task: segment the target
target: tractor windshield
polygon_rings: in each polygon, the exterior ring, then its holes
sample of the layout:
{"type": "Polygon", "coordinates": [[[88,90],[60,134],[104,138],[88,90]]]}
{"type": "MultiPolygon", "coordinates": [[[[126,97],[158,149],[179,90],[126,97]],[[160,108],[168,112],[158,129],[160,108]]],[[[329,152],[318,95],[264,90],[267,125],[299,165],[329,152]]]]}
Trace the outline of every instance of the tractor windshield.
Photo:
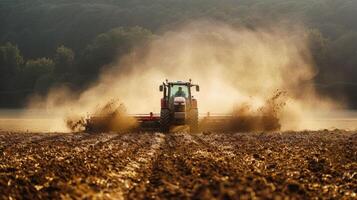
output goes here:
{"type": "Polygon", "coordinates": [[[185,85],[171,85],[171,92],[170,97],[182,97],[187,98],[189,94],[188,87],[185,85]]]}

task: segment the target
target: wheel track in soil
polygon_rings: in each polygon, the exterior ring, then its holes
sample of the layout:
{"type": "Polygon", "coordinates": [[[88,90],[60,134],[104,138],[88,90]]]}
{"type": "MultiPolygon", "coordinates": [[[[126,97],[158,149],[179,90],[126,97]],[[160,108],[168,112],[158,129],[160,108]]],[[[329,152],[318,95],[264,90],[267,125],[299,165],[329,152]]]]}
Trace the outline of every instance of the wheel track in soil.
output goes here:
{"type": "Polygon", "coordinates": [[[117,188],[114,188],[108,192],[104,194],[105,197],[111,199],[124,199],[133,188],[137,187],[141,182],[145,181],[152,168],[154,160],[156,160],[160,150],[162,149],[162,145],[165,140],[165,135],[160,133],[154,133],[153,137],[147,138],[150,141],[145,141],[145,147],[140,148],[130,160],[130,161],[125,164],[126,165],[116,172],[108,172],[107,176],[114,179],[119,182],[117,188]]]}
{"type": "Polygon", "coordinates": [[[268,191],[273,189],[272,183],[265,184],[266,180],[259,180],[256,182],[252,182],[250,175],[260,176],[262,175],[253,171],[250,167],[262,168],[262,164],[258,161],[250,158],[249,160],[245,157],[236,158],[235,154],[232,150],[234,147],[228,144],[222,144],[218,141],[200,134],[200,135],[183,133],[184,134],[171,134],[167,135],[162,150],[153,165],[149,178],[142,182],[136,187],[129,192],[128,197],[137,199],[152,198],[152,199],[159,198],[198,198],[202,197],[209,198],[237,198],[245,195],[250,197],[259,196],[264,197],[268,191]],[[241,169],[236,167],[243,162],[252,162],[246,164],[246,168],[241,169]],[[254,193],[253,188],[262,189],[263,193],[254,193]]]}
{"type": "MultiPolygon", "coordinates": [[[[93,145],[90,141],[89,149],[87,144],[86,146],[84,154],[88,154],[90,157],[95,159],[100,158],[105,161],[110,161],[102,163],[94,162],[88,162],[88,165],[102,170],[89,170],[96,173],[94,174],[89,172],[84,180],[81,178],[75,182],[74,186],[72,189],[79,199],[88,198],[92,199],[94,198],[123,199],[123,194],[135,183],[135,179],[138,178],[135,170],[139,170],[140,167],[145,168],[145,165],[139,165],[148,162],[146,157],[154,155],[153,149],[157,150],[158,143],[152,144],[152,141],[148,141],[150,138],[148,134],[139,135],[135,134],[125,134],[112,138],[114,139],[107,139],[103,142],[95,142],[93,145]]],[[[61,198],[71,198],[73,197],[65,196],[61,198]]],[[[76,180],[76,176],[72,179],[76,180]]],[[[81,143],[87,143],[82,141],[81,141],[81,143]]]]}
{"type": "Polygon", "coordinates": [[[181,187],[185,187],[185,185],[180,185],[184,179],[188,178],[191,174],[191,168],[185,164],[181,158],[182,155],[177,150],[177,145],[181,145],[178,136],[175,134],[166,134],[165,140],[162,146],[161,151],[152,164],[151,170],[146,179],[139,184],[130,191],[127,197],[131,199],[145,199],[168,198],[174,198],[178,199],[183,198],[183,199],[188,198],[187,191],[180,189],[181,187]]]}
{"type": "MultiPolygon", "coordinates": [[[[219,152],[222,150],[201,139],[199,135],[185,134],[170,134],[166,136],[166,140],[161,153],[153,164],[151,174],[147,181],[142,183],[137,187],[133,189],[129,195],[130,198],[185,198],[183,199],[204,197],[209,198],[238,197],[230,191],[228,191],[229,187],[237,186],[235,184],[231,185],[227,184],[229,182],[237,182],[233,178],[238,176],[236,168],[228,162],[233,156],[231,151],[219,152]],[[209,192],[208,189],[215,190],[216,187],[224,192],[219,195],[209,192]]],[[[251,192],[242,190],[240,195],[251,192]]]]}

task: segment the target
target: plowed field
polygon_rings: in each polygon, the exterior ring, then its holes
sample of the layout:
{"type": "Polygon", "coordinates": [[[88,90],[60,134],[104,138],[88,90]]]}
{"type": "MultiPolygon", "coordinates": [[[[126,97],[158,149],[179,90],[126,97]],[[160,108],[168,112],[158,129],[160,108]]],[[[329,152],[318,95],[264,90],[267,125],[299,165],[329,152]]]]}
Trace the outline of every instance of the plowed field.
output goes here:
{"type": "Polygon", "coordinates": [[[357,192],[357,134],[353,132],[337,131],[266,133],[203,133],[199,134],[177,133],[164,134],[160,133],[127,133],[123,134],[109,133],[96,134],[78,133],[74,134],[50,133],[20,133],[0,132],[0,199],[51,199],[55,198],[70,199],[96,198],[103,199],[165,199],[169,198],[198,199],[252,199],[258,197],[270,199],[288,196],[297,199],[314,197],[355,199],[357,192]]]}

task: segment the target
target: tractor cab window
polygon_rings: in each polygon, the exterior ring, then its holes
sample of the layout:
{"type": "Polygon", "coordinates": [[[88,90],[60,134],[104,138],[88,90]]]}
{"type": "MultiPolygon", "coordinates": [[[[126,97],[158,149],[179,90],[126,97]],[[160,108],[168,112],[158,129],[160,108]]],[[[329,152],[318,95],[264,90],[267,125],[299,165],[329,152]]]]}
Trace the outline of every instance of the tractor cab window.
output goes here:
{"type": "Polygon", "coordinates": [[[170,97],[182,97],[187,98],[189,94],[188,91],[188,87],[185,85],[172,85],[171,88],[171,92],[170,97]]]}

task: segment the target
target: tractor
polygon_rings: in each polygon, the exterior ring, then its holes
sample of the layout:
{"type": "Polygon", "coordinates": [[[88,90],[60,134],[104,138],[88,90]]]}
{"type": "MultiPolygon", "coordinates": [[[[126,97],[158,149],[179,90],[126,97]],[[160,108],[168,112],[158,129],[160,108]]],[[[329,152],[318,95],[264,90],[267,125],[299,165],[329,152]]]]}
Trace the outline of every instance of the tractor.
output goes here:
{"type": "Polygon", "coordinates": [[[175,125],[189,125],[191,133],[198,131],[198,117],[197,100],[192,95],[191,88],[195,86],[196,91],[199,92],[199,86],[191,83],[191,79],[189,82],[178,81],[174,82],[165,81],[160,87],[160,92],[163,92],[163,96],[161,99],[161,110],[160,115],[152,113],[148,114],[127,114],[122,104],[116,104],[119,102],[110,102],[103,107],[100,107],[99,111],[92,115],[83,121],[82,120],[76,123],[70,123],[71,126],[78,126],[82,125],[85,127],[85,131],[91,132],[112,131],[129,130],[127,129],[143,130],[147,131],[160,129],[163,132],[169,132],[170,128],[175,125]],[[135,121],[137,123],[124,124],[135,121]]]}
{"type": "Polygon", "coordinates": [[[219,131],[244,130],[268,130],[266,131],[280,130],[280,126],[279,119],[274,115],[261,114],[244,116],[238,115],[233,110],[232,114],[222,114],[216,113],[212,115],[208,112],[206,116],[199,116],[198,110],[197,101],[192,95],[192,86],[198,93],[200,89],[199,85],[193,84],[191,80],[187,82],[182,81],[170,82],[167,80],[158,87],[163,95],[161,99],[161,109],[160,114],[151,112],[148,114],[127,114],[124,106],[115,102],[110,102],[93,115],[86,119],[75,122],[70,121],[68,124],[73,130],[84,125],[86,131],[90,132],[123,131],[135,130],[144,131],[155,131],[160,130],[165,133],[169,132],[171,127],[175,126],[184,125],[189,126],[191,132],[197,132],[200,124],[200,130],[215,130],[219,131]]]}
{"type": "Polygon", "coordinates": [[[174,82],[170,82],[167,80],[160,85],[159,90],[163,93],[163,97],[161,99],[161,105],[160,118],[159,120],[161,131],[165,132],[169,131],[171,126],[176,125],[188,125],[191,132],[196,132],[198,129],[198,113],[197,100],[192,96],[192,92],[191,88],[194,87],[198,93],[200,89],[198,85],[194,84],[193,85],[190,78],[189,82],[178,81],[174,82]]]}

